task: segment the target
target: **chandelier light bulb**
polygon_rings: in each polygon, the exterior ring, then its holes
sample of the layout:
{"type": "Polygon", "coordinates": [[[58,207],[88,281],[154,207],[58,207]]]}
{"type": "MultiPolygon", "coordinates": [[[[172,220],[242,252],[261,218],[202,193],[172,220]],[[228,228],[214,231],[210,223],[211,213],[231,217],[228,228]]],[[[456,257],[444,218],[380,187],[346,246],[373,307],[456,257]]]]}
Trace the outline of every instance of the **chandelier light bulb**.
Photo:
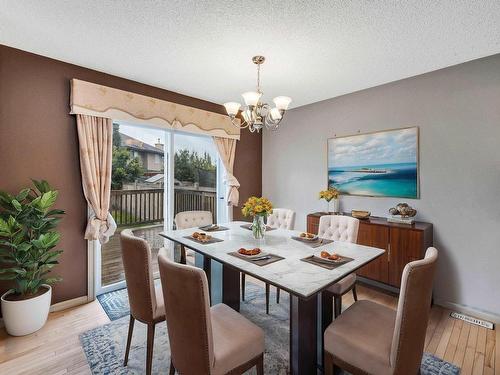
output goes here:
{"type": "Polygon", "coordinates": [[[237,112],[238,114],[239,109],[241,106],[241,104],[236,102],[228,102],[223,104],[229,116],[236,116],[237,112]]]}
{"type": "Polygon", "coordinates": [[[279,109],[276,107],[275,107],[271,109],[270,114],[271,119],[275,121],[278,120],[280,120],[282,118],[282,114],[281,114],[279,109]]]}
{"type": "Polygon", "coordinates": [[[279,96],[275,98],[274,97],[273,101],[275,104],[277,109],[280,110],[287,110],[289,105],[290,104],[292,100],[290,97],[284,96],[279,96]]]}
{"type": "Polygon", "coordinates": [[[251,92],[246,92],[242,94],[242,96],[246,105],[249,106],[256,106],[258,103],[262,95],[262,93],[250,91],[251,92]]]}

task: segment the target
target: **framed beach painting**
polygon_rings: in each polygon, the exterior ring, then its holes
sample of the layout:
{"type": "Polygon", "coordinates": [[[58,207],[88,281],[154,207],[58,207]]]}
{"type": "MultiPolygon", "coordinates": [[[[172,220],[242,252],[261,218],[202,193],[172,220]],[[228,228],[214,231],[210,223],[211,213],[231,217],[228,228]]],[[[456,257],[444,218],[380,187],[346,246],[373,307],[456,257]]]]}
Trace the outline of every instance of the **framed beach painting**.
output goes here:
{"type": "Polygon", "coordinates": [[[411,198],[415,199],[419,198],[419,131],[418,127],[406,128],[332,138],[328,140],[328,187],[335,187],[343,194],[348,195],[411,198]]]}

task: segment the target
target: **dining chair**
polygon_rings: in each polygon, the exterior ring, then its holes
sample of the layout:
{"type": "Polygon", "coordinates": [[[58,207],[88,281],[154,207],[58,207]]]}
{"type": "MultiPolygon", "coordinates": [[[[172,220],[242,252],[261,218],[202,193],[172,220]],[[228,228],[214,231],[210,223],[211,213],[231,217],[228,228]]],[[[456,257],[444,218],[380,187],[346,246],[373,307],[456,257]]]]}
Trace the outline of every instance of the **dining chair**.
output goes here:
{"type": "Polygon", "coordinates": [[[171,355],[170,374],[204,374],[211,375],[234,374],[241,374],[255,366],[258,375],[263,375],[264,331],[237,312],[224,304],[218,304],[210,308],[207,277],[202,269],[173,262],[161,252],[158,259],[161,281],[166,309],[166,317],[171,355]]]}
{"type": "Polygon", "coordinates": [[[332,322],[324,332],[324,352],[325,374],[332,374],[339,367],[352,374],[394,375],[419,374],[430,310],[432,294],[433,279],[437,262],[438,251],[431,246],[426,252],[424,259],[411,262],[406,265],[403,271],[400,293],[397,311],[377,303],[365,300],[354,303],[337,319],[332,322]]]}
{"type": "MultiPolygon", "coordinates": [[[[334,215],[326,215],[320,217],[318,235],[319,237],[336,241],[345,242],[356,243],[358,234],[359,224],[359,220],[350,216],[334,215]]],[[[325,301],[329,298],[328,294],[333,295],[334,305],[334,315],[336,319],[340,315],[342,308],[342,296],[351,290],[355,301],[357,301],[356,282],[356,276],[355,272],[350,274],[328,288],[324,293],[327,298],[324,299],[325,301]]]]}
{"type": "MultiPolygon", "coordinates": [[[[174,218],[174,222],[177,229],[184,229],[198,227],[213,224],[213,217],[212,212],[208,211],[184,211],[176,214],[174,218]]],[[[181,250],[180,263],[186,264],[186,251],[184,245],[181,245],[181,250]]]]}
{"type": "MultiPolygon", "coordinates": [[[[272,214],[268,216],[267,221],[267,225],[273,228],[282,229],[293,230],[294,226],[295,218],[295,213],[293,210],[284,208],[274,208],[272,214]]],[[[266,313],[269,314],[269,306],[270,286],[267,282],[265,286],[266,304],[266,313]]],[[[245,300],[245,287],[246,281],[245,274],[241,272],[241,292],[242,300],[245,300]]],[[[279,303],[280,299],[280,288],[277,288],[276,295],[276,302],[279,303]]]]}
{"type": "Polygon", "coordinates": [[[153,351],[154,336],[156,324],[165,320],[165,313],[163,296],[160,285],[155,289],[153,278],[151,251],[147,242],[143,239],[135,236],[131,230],[126,229],[121,232],[120,238],[122,254],[122,258],[124,269],[130,308],[130,317],[127,341],[124,362],[124,366],[127,366],[135,319],[147,325],[147,339],[146,372],[147,375],[151,374],[153,351]]]}

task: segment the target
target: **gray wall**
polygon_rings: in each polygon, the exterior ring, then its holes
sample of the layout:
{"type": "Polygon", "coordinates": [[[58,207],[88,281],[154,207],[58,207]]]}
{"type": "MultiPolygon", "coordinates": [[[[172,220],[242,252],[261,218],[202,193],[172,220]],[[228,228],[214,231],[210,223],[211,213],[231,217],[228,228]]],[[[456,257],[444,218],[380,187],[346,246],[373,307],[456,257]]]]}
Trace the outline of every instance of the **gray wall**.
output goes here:
{"type": "Polygon", "coordinates": [[[438,303],[447,305],[456,304],[500,316],[500,54],[490,57],[294,109],[287,114],[279,131],[264,133],[263,148],[263,195],[271,199],[276,207],[289,207],[297,212],[296,229],[305,230],[307,213],[325,209],[324,203],[317,200],[318,191],[326,188],[327,174],[327,138],[366,132],[412,126],[420,127],[420,176],[421,198],[417,200],[342,196],[341,210],[366,209],[379,216],[387,216],[387,209],[402,200],[417,208],[419,220],[433,223],[435,244],[440,251],[439,267],[435,287],[435,297],[438,303]]]}

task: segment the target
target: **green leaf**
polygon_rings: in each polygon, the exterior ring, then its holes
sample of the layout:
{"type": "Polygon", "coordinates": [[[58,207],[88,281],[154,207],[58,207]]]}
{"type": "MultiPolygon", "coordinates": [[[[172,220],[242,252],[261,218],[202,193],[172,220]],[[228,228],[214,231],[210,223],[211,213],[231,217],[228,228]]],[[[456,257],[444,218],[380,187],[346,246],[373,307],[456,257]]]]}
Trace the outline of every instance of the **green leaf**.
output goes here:
{"type": "Polygon", "coordinates": [[[43,195],[45,193],[50,191],[51,189],[51,188],[47,181],[43,180],[40,180],[40,181],[32,179],[32,181],[39,193],[43,195]]]}
{"type": "Polygon", "coordinates": [[[11,234],[10,228],[8,224],[4,219],[0,218],[0,236],[7,237],[9,237],[11,234]]]}
{"type": "Polygon", "coordinates": [[[45,211],[46,210],[55,203],[56,199],[57,199],[58,193],[57,191],[48,191],[42,195],[39,205],[40,209],[45,211]]]}
{"type": "Polygon", "coordinates": [[[22,190],[21,190],[19,194],[16,196],[16,200],[19,202],[20,202],[26,199],[31,191],[31,188],[26,188],[22,190]]]}
{"type": "Polygon", "coordinates": [[[43,280],[43,283],[48,284],[54,284],[54,283],[62,281],[62,278],[58,276],[54,276],[56,277],[47,278],[43,280]]]}
{"type": "Polygon", "coordinates": [[[22,212],[22,207],[20,203],[15,199],[13,199],[12,202],[11,202],[15,209],[20,212],[21,210],[22,212]]]}

